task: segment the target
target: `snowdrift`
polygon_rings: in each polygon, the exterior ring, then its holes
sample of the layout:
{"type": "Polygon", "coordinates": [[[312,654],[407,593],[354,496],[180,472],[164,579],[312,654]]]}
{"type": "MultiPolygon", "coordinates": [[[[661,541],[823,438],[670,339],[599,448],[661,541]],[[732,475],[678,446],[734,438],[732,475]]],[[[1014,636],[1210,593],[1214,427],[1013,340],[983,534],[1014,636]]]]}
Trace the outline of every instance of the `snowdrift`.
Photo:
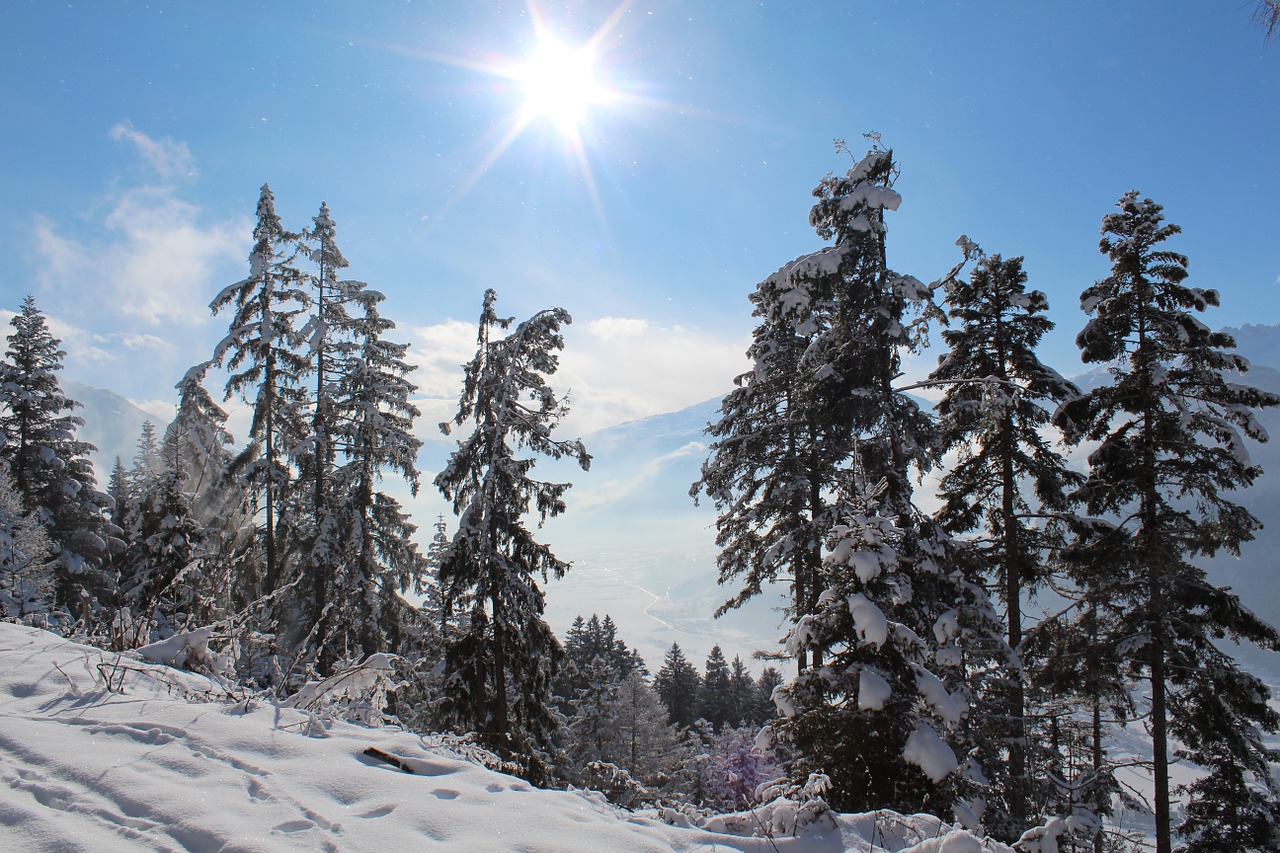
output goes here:
{"type": "MultiPolygon", "coordinates": [[[[379,851],[417,850],[558,853],[569,851],[721,851],[815,853],[856,850],[860,853],[1007,853],[1008,847],[979,840],[927,816],[905,817],[890,813],[839,816],[834,827],[796,837],[754,838],[664,823],[656,812],[631,813],[615,808],[594,792],[536,790],[522,780],[484,769],[406,732],[336,723],[325,729],[301,711],[259,701],[230,700],[217,684],[198,675],[68,642],[50,633],[11,624],[0,627],[0,851],[78,851],[187,850],[210,851],[379,851]],[[392,763],[366,754],[367,750],[397,759],[392,763]]],[[[747,821],[713,817],[707,826],[729,831],[747,821]]]]}

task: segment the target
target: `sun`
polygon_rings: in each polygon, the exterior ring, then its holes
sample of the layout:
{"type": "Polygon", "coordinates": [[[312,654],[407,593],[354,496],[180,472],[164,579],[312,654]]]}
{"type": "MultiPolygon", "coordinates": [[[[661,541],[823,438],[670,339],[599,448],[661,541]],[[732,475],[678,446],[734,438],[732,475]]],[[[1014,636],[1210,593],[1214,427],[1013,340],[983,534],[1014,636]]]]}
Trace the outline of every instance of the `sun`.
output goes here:
{"type": "Polygon", "coordinates": [[[551,121],[566,135],[576,136],[591,107],[606,103],[610,98],[610,92],[598,79],[596,59],[592,45],[573,47],[542,35],[532,56],[525,64],[516,68],[513,75],[524,90],[523,123],[544,119],[551,121]]]}

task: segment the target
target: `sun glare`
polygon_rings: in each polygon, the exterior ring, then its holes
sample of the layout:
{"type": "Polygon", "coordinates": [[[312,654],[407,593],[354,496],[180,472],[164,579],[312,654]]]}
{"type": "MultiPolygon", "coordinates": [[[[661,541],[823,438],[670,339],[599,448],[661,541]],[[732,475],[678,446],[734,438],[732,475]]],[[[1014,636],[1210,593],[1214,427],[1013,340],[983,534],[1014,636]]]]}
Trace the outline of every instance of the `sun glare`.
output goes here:
{"type": "Polygon", "coordinates": [[[524,110],[528,119],[546,118],[555,123],[563,133],[575,134],[586,117],[589,107],[607,101],[607,91],[597,80],[594,54],[590,47],[573,48],[555,41],[543,38],[531,60],[519,69],[516,76],[526,92],[524,110]]]}

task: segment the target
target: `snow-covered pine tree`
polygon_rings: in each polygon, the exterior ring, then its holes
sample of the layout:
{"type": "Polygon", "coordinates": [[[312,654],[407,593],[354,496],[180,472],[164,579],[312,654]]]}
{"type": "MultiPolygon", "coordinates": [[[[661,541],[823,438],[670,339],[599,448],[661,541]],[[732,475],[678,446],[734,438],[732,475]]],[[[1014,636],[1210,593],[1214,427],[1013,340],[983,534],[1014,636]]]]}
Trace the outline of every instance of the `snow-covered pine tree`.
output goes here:
{"type": "Polygon", "coordinates": [[[939,495],[944,504],[935,517],[953,535],[981,532],[967,540],[1003,603],[1009,649],[1014,653],[1004,673],[987,673],[986,684],[994,693],[976,697],[980,705],[968,722],[971,732],[993,746],[983,763],[988,786],[986,830],[1009,843],[1028,829],[1029,803],[1035,800],[1027,774],[1024,671],[1020,655],[1023,633],[1022,601],[1044,582],[1049,552],[1061,542],[1059,527],[1045,521],[1066,508],[1066,491],[1080,482],[1044,431],[1057,404],[1079,393],[1077,388],[1039,360],[1035,347],[1053,324],[1045,315],[1048,304],[1043,292],[1027,290],[1021,258],[982,256],[966,281],[951,280],[946,287],[946,302],[953,325],[941,333],[949,349],[929,378],[946,389],[938,408],[942,452],[957,451],[957,461],[941,479],[939,495]]]}
{"type": "MultiPolygon", "coordinates": [[[[202,385],[211,361],[193,366],[176,385],[179,401],[174,419],[165,429],[160,451],[170,470],[178,473],[177,489],[189,504],[187,512],[201,524],[200,581],[190,615],[204,624],[219,620],[229,620],[219,629],[244,641],[262,627],[248,608],[262,594],[263,580],[262,554],[254,520],[253,502],[248,485],[238,476],[234,439],[226,427],[228,416],[202,385]]],[[[240,653],[237,664],[246,675],[252,670],[253,653],[262,650],[239,642],[235,647],[240,653]]]]}
{"type": "Polygon", "coordinates": [[[416,496],[420,480],[415,461],[422,442],[413,435],[413,421],[420,413],[410,400],[416,388],[407,377],[416,368],[405,360],[408,346],[385,338],[396,325],[379,313],[382,293],[353,285],[347,291],[363,311],[349,322],[354,343],[336,352],[332,369],[336,382],[332,400],[333,447],[339,458],[322,501],[332,510],[324,515],[316,541],[324,548],[332,540],[333,553],[318,553],[313,563],[332,572],[326,583],[331,591],[313,617],[318,621],[322,668],[341,658],[356,659],[378,652],[397,650],[416,657],[424,650],[401,648],[405,622],[419,618],[418,609],[409,607],[399,595],[421,586],[428,564],[411,538],[416,528],[398,501],[378,485],[387,472],[399,474],[416,496]]]}
{"type": "Polygon", "coordinates": [[[0,464],[0,618],[36,624],[42,627],[49,625],[48,619],[53,603],[53,576],[46,563],[53,548],[44,527],[23,505],[22,497],[13,486],[6,467],[0,464]]]}
{"type": "MultiPolygon", "coordinates": [[[[1211,758],[1215,752],[1242,767],[1267,804],[1278,800],[1272,777],[1254,772],[1265,765],[1257,739],[1242,735],[1241,727],[1275,729],[1276,719],[1250,690],[1234,689],[1243,677],[1213,642],[1226,636],[1280,649],[1278,633],[1252,615],[1229,590],[1213,586],[1192,559],[1225,550],[1236,554],[1258,527],[1258,520],[1226,494],[1253,482],[1262,471],[1250,461],[1245,439],[1266,440],[1254,410],[1280,403],[1280,398],[1236,381],[1249,368],[1228,334],[1212,331],[1193,315],[1219,303],[1218,292],[1187,286],[1187,259],[1162,244],[1181,230],[1165,222],[1161,206],[1131,190],[1103,220],[1100,249],[1112,262],[1111,274],[1084,290],[1080,305],[1090,319],[1076,339],[1085,363],[1108,364],[1112,382],[1063,404],[1053,418],[1072,441],[1099,442],[1089,458],[1090,472],[1077,496],[1089,513],[1117,520],[1093,541],[1095,550],[1126,553],[1127,560],[1092,563],[1097,570],[1085,581],[1106,585],[1108,598],[1124,607],[1120,629],[1129,639],[1121,649],[1132,668],[1149,679],[1157,853],[1172,853],[1171,796],[1168,762],[1171,737],[1211,758]]],[[[1217,800],[1233,787],[1214,783],[1190,790],[1189,815],[1216,813],[1231,806],[1217,800]]],[[[1214,849],[1193,816],[1185,827],[1199,849],[1214,849]]],[[[1271,838],[1241,837],[1235,850],[1269,850],[1271,838]]]]}
{"type": "Polygon", "coordinates": [[[773,701],[773,691],[784,683],[781,672],[775,666],[765,666],[756,682],[755,710],[751,719],[754,724],[763,725],[771,721],[777,714],[777,709],[773,701]]]}
{"type": "Polygon", "coordinates": [[[586,673],[597,661],[612,674],[612,682],[620,682],[633,671],[645,672],[645,665],[639,653],[631,649],[617,637],[617,628],[611,617],[607,613],[602,621],[594,612],[588,621],[580,615],[576,617],[565,637],[563,645],[564,656],[553,684],[553,693],[562,700],[559,704],[563,708],[587,684],[586,673]]]}
{"type": "Polygon", "coordinates": [[[645,786],[656,787],[666,784],[676,768],[678,735],[676,730],[670,725],[666,710],[661,700],[642,672],[633,669],[619,682],[612,716],[616,755],[612,760],[645,786]]]}
{"type": "Polygon", "coordinates": [[[124,532],[126,525],[125,516],[130,500],[130,488],[128,478],[128,473],[120,457],[116,455],[109,479],[107,493],[112,500],[110,512],[110,521],[124,532]]]}
{"type": "Polygon", "coordinates": [[[135,636],[139,642],[161,639],[181,630],[197,627],[222,614],[217,601],[221,592],[213,584],[219,578],[206,576],[205,527],[193,512],[190,499],[183,487],[184,476],[180,458],[166,462],[141,485],[130,514],[129,543],[121,562],[121,591],[123,602],[137,617],[145,619],[149,627],[135,636]]]}
{"type": "Polygon", "coordinates": [[[572,695],[566,697],[568,709],[564,732],[566,765],[560,768],[560,774],[572,782],[579,783],[588,764],[601,761],[616,763],[619,754],[615,743],[617,734],[614,716],[622,680],[614,667],[597,655],[575,664],[576,677],[572,695]]]}
{"type": "Polygon", "coordinates": [[[297,253],[297,236],[285,230],[275,210],[274,197],[268,185],[263,185],[259,199],[249,275],[221,291],[209,305],[215,315],[229,308],[231,312],[228,335],[218,344],[211,362],[230,371],[223,399],[238,395],[254,410],[249,432],[257,455],[245,466],[245,478],[263,495],[264,521],[261,529],[266,553],[262,593],[273,593],[289,580],[282,565],[281,531],[295,525],[299,519],[283,519],[289,488],[294,479],[292,454],[299,451],[308,432],[305,422],[306,393],[301,384],[310,367],[298,329],[299,318],[310,302],[294,260],[297,253]]]}
{"type": "MultiPolygon", "coordinates": [[[[926,572],[941,575],[941,565],[916,566],[905,557],[904,533],[875,501],[887,487],[884,480],[869,486],[859,478],[846,492],[843,519],[830,534],[824,566],[826,588],[815,613],[799,620],[788,639],[788,653],[801,644],[824,651],[825,666],[799,673],[791,684],[773,694],[781,716],[771,725],[777,739],[795,751],[790,776],[803,781],[812,773],[825,773],[832,782],[828,800],[835,809],[853,812],[889,807],[904,813],[923,811],[948,815],[955,795],[957,756],[942,736],[961,723],[966,709],[963,699],[952,695],[930,667],[933,633],[912,629],[921,624],[922,588],[926,572]]],[[[948,638],[959,625],[953,614],[941,635],[948,638]]]]}
{"type": "Polygon", "coordinates": [[[10,323],[14,327],[0,369],[0,430],[6,438],[0,454],[26,510],[34,512],[54,545],[54,604],[87,621],[96,604],[110,604],[115,596],[114,573],[105,567],[113,541],[118,544],[107,516],[112,498],[98,489],[89,455],[96,448],[74,436],[84,420],[73,413],[80,404],[63,394],[57,377],[65,354],[30,295],[10,323]]]}
{"type": "Polygon", "coordinates": [[[532,507],[542,519],[562,513],[568,484],[539,481],[530,476],[536,459],[515,457],[519,448],[550,458],[571,457],[587,470],[590,458],[581,442],[557,439],[552,434],[568,405],[547,386],[545,377],[555,372],[563,342],[560,329],[571,317],[559,307],[540,311],[504,338],[496,335],[514,322],[496,315],[496,293],[490,289],[484,296],[476,356],[465,367],[464,386],[453,425],[474,422],[474,432],[459,444],[435,482],[459,516],[459,527],[439,572],[448,610],[469,614],[468,634],[451,643],[446,655],[446,706],[461,730],[477,730],[487,745],[507,757],[518,758],[535,780],[547,776],[538,751],[551,749],[555,722],[550,706],[550,687],[562,649],[543,619],[544,598],[536,577],[561,576],[569,568],[527,530],[522,520],[532,507]]]}
{"type": "Polygon", "coordinates": [[[1280,725],[1280,715],[1266,702],[1270,692],[1260,679],[1239,669],[1233,661],[1215,647],[1208,648],[1202,673],[1176,702],[1177,712],[1188,717],[1187,724],[1175,726],[1181,740],[1176,756],[1208,770],[1208,775],[1180,787],[1179,793],[1189,796],[1184,819],[1177,831],[1187,841],[1180,849],[1189,852],[1280,850],[1280,802],[1276,789],[1274,764],[1280,756],[1263,743],[1262,730],[1274,733],[1280,725]]]}
{"type": "MultiPolygon", "coordinates": [[[[309,517],[301,571],[307,576],[308,614],[299,621],[319,643],[316,662],[320,674],[329,674],[336,659],[345,656],[338,650],[351,635],[351,625],[333,626],[330,607],[342,608],[351,598],[340,595],[337,587],[345,570],[342,541],[352,517],[342,521],[338,504],[349,496],[331,487],[335,464],[338,421],[358,416],[353,411],[340,412],[336,398],[347,371],[368,371],[356,351],[362,331],[372,333],[375,339],[394,325],[382,319],[375,308],[380,296],[370,293],[367,301],[360,298],[368,291],[365,282],[338,279],[339,272],[349,266],[336,243],[336,228],[326,204],[322,204],[311,229],[301,235],[302,252],[315,264],[315,272],[302,275],[311,292],[311,313],[299,333],[308,344],[315,391],[310,408],[310,442],[299,456],[299,507],[309,517]],[[375,306],[372,315],[356,320],[348,309],[354,303],[375,306]]],[[[362,589],[358,600],[368,607],[368,589],[362,589]]],[[[349,606],[348,616],[360,606],[349,606]]],[[[368,615],[378,616],[379,607],[368,615]]],[[[355,401],[343,400],[349,406],[355,401]]]]}
{"type": "MultiPolygon", "coordinates": [[[[903,355],[923,345],[928,320],[942,317],[931,298],[932,289],[913,277],[896,273],[887,265],[885,211],[897,208],[901,198],[891,186],[898,172],[891,155],[875,138],[874,147],[842,176],[829,176],[818,186],[810,220],[822,238],[835,241],[832,247],[789,263],[766,281],[782,319],[813,336],[798,366],[813,406],[826,457],[838,466],[819,494],[827,507],[824,524],[826,555],[810,586],[812,605],[798,620],[787,641],[787,653],[811,664],[775,696],[784,716],[772,726],[781,743],[797,751],[791,774],[802,784],[815,771],[831,778],[830,802],[838,809],[951,810],[957,759],[940,734],[959,725],[967,704],[953,696],[929,666],[950,667],[949,681],[959,681],[966,655],[976,642],[988,643],[1000,633],[983,589],[955,561],[956,546],[912,504],[911,472],[928,470],[936,452],[937,431],[929,415],[892,383],[900,376],[903,355]]],[[[973,245],[961,238],[967,256],[973,245]]]]}
{"type": "MultiPolygon", "coordinates": [[[[1121,577],[1132,571],[1124,565],[1133,555],[1111,534],[1115,526],[1098,519],[1072,521],[1074,534],[1055,562],[1067,575],[1054,589],[1069,595],[1067,605],[1030,628],[1023,643],[1023,661],[1027,671],[1027,736],[1029,774],[1048,783],[1029,787],[1029,814],[1047,817],[1077,815],[1084,809],[1099,819],[1110,817],[1125,798],[1136,803],[1119,784],[1105,746],[1109,734],[1133,718],[1136,710],[1121,654],[1123,601],[1112,600],[1106,577],[1121,577]]],[[[1101,832],[1094,839],[1095,853],[1105,850],[1108,842],[1101,832]]]]}
{"type": "MultiPolygon", "coordinates": [[[[805,357],[823,329],[824,316],[811,302],[816,290],[833,288],[843,254],[838,246],[799,259],[759,284],[749,298],[759,322],[747,353],[753,368],[735,378],[735,387],[722,401],[720,418],[705,429],[713,439],[699,479],[689,489],[696,502],[703,493],[716,505],[719,583],[739,582],[739,590],[716,611],[718,616],[758,595],[766,584],[789,577],[791,588],[790,617],[796,620],[813,611],[819,591],[816,586],[823,532],[829,525],[825,496],[835,481],[837,469],[846,456],[845,429],[831,429],[830,415],[813,389],[815,371],[805,357]],[[793,289],[786,284],[793,276],[798,284],[793,289]]],[[[798,668],[806,669],[810,661],[800,658],[798,668]]]]}
{"type": "Polygon", "coordinates": [[[678,644],[674,642],[664,658],[663,664],[655,676],[654,685],[668,712],[670,721],[674,726],[689,728],[700,715],[699,697],[701,690],[701,677],[697,669],[687,658],[678,644]]]}

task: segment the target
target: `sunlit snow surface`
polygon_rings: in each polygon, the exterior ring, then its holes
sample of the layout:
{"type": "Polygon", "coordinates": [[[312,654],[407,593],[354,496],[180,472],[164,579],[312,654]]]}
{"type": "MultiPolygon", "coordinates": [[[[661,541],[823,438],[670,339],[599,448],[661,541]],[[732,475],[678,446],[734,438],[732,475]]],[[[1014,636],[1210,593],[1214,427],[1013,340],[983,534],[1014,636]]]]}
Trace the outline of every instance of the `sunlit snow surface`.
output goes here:
{"type": "Polygon", "coordinates": [[[653,812],[633,814],[611,807],[597,793],[546,791],[430,749],[411,733],[334,724],[323,737],[309,731],[305,714],[261,702],[245,705],[211,700],[219,691],[204,678],[75,644],[38,630],[0,623],[0,851],[113,851],[138,850],[258,851],[277,850],[416,850],[563,853],[570,851],[780,851],[784,853],[907,851],[926,853],[1006,852],[1000,845],[984,845],[926,816],[904,818],[888,813],[840,817],[837,829],[794,838],[749,838],[666,825],[653,812]],[[362,755],[371,745],[404,759],[418,771],[413,776],[362,755]]]}

